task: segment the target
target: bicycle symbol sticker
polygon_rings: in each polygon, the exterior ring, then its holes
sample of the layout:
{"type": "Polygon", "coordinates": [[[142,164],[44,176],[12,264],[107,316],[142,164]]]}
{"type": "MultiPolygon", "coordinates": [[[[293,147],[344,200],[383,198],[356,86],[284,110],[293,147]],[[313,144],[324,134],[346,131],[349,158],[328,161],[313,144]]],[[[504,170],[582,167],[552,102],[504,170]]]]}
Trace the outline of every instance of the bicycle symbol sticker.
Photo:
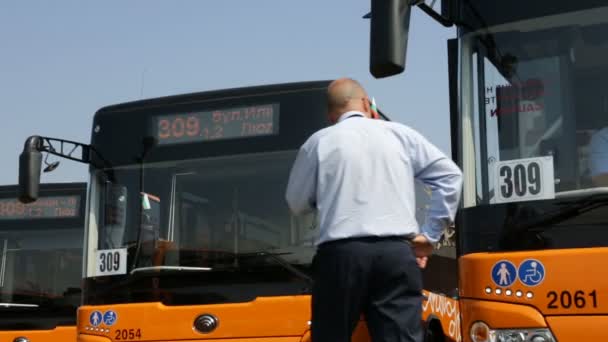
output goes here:
{"type": "Polygon", "coordinates": [[[540,284],[544,280],[545,274],[545,269],[543,264],[539,261],[535,259],[527,259],[520,264],[518,272],[518,276],[520,281],[524,284],[528,286],[535,286],[540,284]]]}
{"type": "Polygon", "coordinates": [[[512,262],[505,260],[501,260],[496,263],[493,267],[491,272],[492,278],[495,284],[499,286],[505,287],[509,286],[514,283],[517,278],[517,272],[516,268],[512,262]]]}

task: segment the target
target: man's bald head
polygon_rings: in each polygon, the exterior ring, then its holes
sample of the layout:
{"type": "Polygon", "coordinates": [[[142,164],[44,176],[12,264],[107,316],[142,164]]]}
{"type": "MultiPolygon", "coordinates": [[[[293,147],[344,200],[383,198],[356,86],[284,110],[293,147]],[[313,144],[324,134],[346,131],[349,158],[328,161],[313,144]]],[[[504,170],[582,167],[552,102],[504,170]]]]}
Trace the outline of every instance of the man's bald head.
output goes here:
{"type": "Polygon", "coordinates": [[[359,111],[363,113],[368,117],[371,117],[371,112],[367,94],[364,88],[355,80],[348,78],[343,78],[333,81],[328,87],[328,115],[330,122],[335,123],[341,115],[349,111],[359,111]]]}

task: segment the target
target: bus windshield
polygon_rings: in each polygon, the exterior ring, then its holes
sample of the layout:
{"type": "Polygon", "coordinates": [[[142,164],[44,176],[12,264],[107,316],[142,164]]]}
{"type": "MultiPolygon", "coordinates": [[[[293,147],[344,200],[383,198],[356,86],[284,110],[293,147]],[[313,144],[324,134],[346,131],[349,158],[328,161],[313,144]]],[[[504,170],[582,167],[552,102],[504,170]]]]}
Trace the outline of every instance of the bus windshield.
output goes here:
{"type": "Polygon", "coordinates": [[[608,73],[608,20],[608,7],[554,14],[487,27],[462,35],[461,74],[462,113],[470,118],[463,130],[463,154],[468,162],[464,165],[470,172],[465,192],[465,207],[481,204],[492,204],[563,197],[563,193],[608,186],[608,99],[602,85],[608,73]]]}
{"type": "Polygon", "coordinates": [[[505,9],[504,17],[481,1],[467,1],[463,8],[467,22],[460,30],[459,71],[461,162],[464,173],[461,252],[558,248],[576,248],[608,245],[608,233],[604,228],[608,218],[604,203],[608,190],[608,99],[602,85],[608,73],[608,7],[591,6],[585,1],[578,3],[559,1],[542,8],[534,4],[526,11],[527,5],[517,6],[509,2],[510,12],[505,9]]]}
{"type": "MultiPolygon", "coordinates": [[[[117,273],[98,259],[88,272],[90,276],[109,275],[138,278],[153,276],[162,278],[168,271],[172,276],[193,277],[199,279],[199,286],[214,286],[229,274],[235,277],[234,283],[302,283],[303,279],[276,260],[276,256],[307,274],[313,254],[313,237],[316,232],[316,219],[314,215],[295,217],[291,215],[284,199],[286,184],[296,151],[269,152],[211,158],[182,160],[127,166],[114,169],[115,182],[103,182],[107,171],[98,171],[96,177],[100,186],[97,235],[97,247],[99,251],[124,250],[126,265],[117,273]]],[[[175,296],[159,298],[167,304],[175,303],[175,296]]],[[[211,299],[195,299],[193,293],[189,300],[195,301],[211,299]]],[[[103,292],[102,279],[98,284],[103,292]]]]}
{"type": "Polygon", "coordinates": [[[20,228],[7,230],[0,229],[0,307],[14,308],[43,307],[66,307],[74,309],[80,304],[80,284],[82,257],[82,229],[57,229],[33,230],[20,228]]]}
{"type": "Polygon", "coordinates": [[[51,329],[59,325],[74,325],[76,316],[75,312],[81,301],[82,255],[84,220],[84,195],[86,184],[65,185],[41,184],[41,197],[35,202],[25,205],[16,201],[16,186],[0,187],[0,330],[39,329],[51,329]]]}

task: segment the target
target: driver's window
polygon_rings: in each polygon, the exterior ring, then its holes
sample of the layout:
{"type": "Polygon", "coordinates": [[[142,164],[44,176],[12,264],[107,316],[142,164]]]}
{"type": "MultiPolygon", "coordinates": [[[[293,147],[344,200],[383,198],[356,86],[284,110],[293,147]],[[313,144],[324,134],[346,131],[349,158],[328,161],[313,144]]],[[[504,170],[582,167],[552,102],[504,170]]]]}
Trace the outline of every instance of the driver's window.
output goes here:
{"type": "Polygon", "coordinates": [[[117,248],[122,246],[126,228],[127,227],[128,197],[127,187],[120,185],[116,185],[106,181],[100,202],[103,203],[102,212],[102,224],[104,228],[100,232],[99,249],[108,249],[117,248]]]}
{"type": "Polygon", "coordinates": [[[548,156],[552,156],[556,191],[570,190],[578,187],[581,180],[578,159],[580,154],[576,148],[575,122],[571,100],[572,96],[568,95],[568,90],[566,61],[559,56],[528,60],[522,60],[505,52],[499,59],[491,59],[483,57],[484,116],[481,120],[477,129],[486,150],[486,156],[481,158],[482,167],[487,167],[487,195],[491,204],[496,200],[495,188],[498,176],[493,164],[498,161],[507,161],[548,156]]]}

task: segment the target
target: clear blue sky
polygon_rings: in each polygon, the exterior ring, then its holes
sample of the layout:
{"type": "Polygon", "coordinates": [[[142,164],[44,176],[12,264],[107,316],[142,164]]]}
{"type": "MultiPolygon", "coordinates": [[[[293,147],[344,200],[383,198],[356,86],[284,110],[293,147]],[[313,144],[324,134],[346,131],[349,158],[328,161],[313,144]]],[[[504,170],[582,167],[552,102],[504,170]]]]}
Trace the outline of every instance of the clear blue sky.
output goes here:
{"type": "MultiPolygon", "coordinates": [[[[405,123],[420,131],[444,151],[450,153],[446,41],[455,35],[454,29],[445,29],[416,8],[412,17],[406,73],[391,79],[375,80],[368,72],[369,22],[360,18],[369,11],[369,0],[267,0],[175,1],[137,0],[71,1],[63,0],[19,1],[0,1],[0,118],[2,167],[0,171],[0,185],[17,183],[18,157],[26,137],[35,134],[88,142],[93,113],[102,106],[141,98],[143,85],[143,98],[248,85],[336,78],[347,75],[361,81],[381,107],[393,120],[405,123]]],[[[66,160],[57,170],[42,177],[42,182],[87,181],[88,167],[66,160]]]]}

